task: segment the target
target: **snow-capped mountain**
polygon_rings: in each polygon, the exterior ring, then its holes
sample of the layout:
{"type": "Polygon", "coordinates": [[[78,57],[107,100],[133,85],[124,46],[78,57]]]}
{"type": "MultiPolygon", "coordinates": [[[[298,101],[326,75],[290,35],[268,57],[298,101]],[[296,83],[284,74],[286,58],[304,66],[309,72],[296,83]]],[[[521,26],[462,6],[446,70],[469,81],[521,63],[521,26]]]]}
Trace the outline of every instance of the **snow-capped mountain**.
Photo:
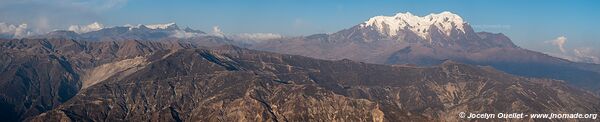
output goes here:
{"type": "Polygon", "coordinates": [[[409,13],[399,13],[392,16],[376,16],[354,26],[331,34],[318,34],[296,38],[286,38],[279,41],[271,41],[260,44],[255,44],[251,48],[282,53],[301,55],[325,59],[336,60],[347,59],[371,63],[395,65],[400,64],[409,64],[425,66],[439,64],[446,60],[450,60],[472,64],[491,66],[502,71],[516,75],[564,80],[574,85],[578,85],[600,93],[600,86],[593,82],[600,80],[600,65],[577,63],[519,47],[512,42],[510,38],[501,33],[475,32],[469,24],[465,22],[461,16],[448,12],[442,12],[423,16],[416,16],[409,13]]]}
{"type": "Polygon", "coordinates": [[[166,23],[164,24],[149,24],[145,25],[139,24],[135,26],[129,25],[130,24],[126,25],[125,26],[125,27],[129,27],[130,30],[134,29],[145,28],[156,30],[179,30],[179,28],[176,23],[166,23]]]}
{"type": "Polygon", "coordinates": [[[144,25],[147,27],[151,29],[163,29],[174,28],[178,28],[176,24],[174,23],[169,23],[165,24],[158,24],[144,25]]]}
{"type": "MultiPolygon", "coordinates": [[[[450,12],[433,13],[425,16],[417,16],[407,12],[408,13],[399,13],[392,16],[376,16],[371,18],[366,21],[351,28],[342,30],[338,32],[329,35],[329,41],[348,41],[374,43],[392,43],[396,42],[401,43],[404,43],[399,45],[411,45],[418,44],[437,47],[451,48],[457,50],[479,50],[497,47],[516,47],[511,41],[503,38],[497,38],[501,40],[485,40],[476,32],[472,29],[470,25],[463,20],[461,16],[450,12]]],[[[399,48],[403,46],[395,46],[399,48]]]]}
{"type": "Polygon", "coordinates": [[[463,24],[466,24],[461,17],[457,15],[450,12],[445,11],[438,14],[432,14],[422,17],[414,15],[408,12],[406,13],[399,13],[393,16],[378,16],[371,18],[358,26],[362,28],[367,28],[374,29],[383,34],[389,36],[396,36],[400,30],[409,30],[414,33],[423,38],[428,38],[430,32],[432,27],[437,28],[437,31],[441,32],[447,36],[449,36],[455,30],[459,32],[465,33],[465,29],[463,28],[463,24]]]}
{"type": "MultiPolygon", "coordinates": [[[[260,49],[295,54],[305,55],[327,59],[341,59],[345,58],[373,63],[394,64],[408,64],[431,65],[439,63],[444,59],[465,60],[476,57],[474,60],[491,60],[495,58],[481,58],[488,56],[494,56],[489,54],[481,54],[487,50],[501,49],[520,50],[510,39],[501,33],[476,32],[459,15],[449,12],[434,13],[424,16],[418,16],[408,13],[399,13],[392,16],[376,16],[354,26],[331,34],[317,34],[300,38],[294,38],[282,41],[275,41],[262,44],[258,44],[253,47],[260,49]],[[480,53],[479,56],[467,56],[473,53],[480,53]]],[[[509,57],[503,57],[502,59],[506,59],[509,57]]]]}

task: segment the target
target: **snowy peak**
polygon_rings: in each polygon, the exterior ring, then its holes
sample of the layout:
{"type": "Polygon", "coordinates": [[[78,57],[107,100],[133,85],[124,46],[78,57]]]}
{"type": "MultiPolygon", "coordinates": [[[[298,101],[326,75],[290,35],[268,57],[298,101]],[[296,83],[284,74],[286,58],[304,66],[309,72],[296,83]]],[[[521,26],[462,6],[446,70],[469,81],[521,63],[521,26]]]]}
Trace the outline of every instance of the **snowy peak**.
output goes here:
{"type": "Polygon", "coordinates": [[[390,36],[395,36],[399,30],[409,30],[415,33],[421,37],[426,38],[430,31],[429,27],[434,26],[443,33],[449,36],[454,29],[459,31],[465,33],[465,29],[463,28],[463,24],[465,23],[461,17],[453,13],[445,11],[437,14],[432,14],[422,17],[414,15],[408,12],[406,13],[399,13],[393,16],[378,16],[371,18],[367,21],[359,25],[363,28],[372,27],[381,33],[390,36]]]}
{"type": "Polygon", "coordinates": [[[178,26],[174,23],[167,23],[165,24],[158,24],[144,25],[148,28],[153,29],[164,29],[177,27],[178,26]]]}
{"type": "Polygon", "coordinates": [[[124,25],[124,27],[129,27],[129,30],[141,28],[146,28],[154,30],[161,29],[179,29],[177,25],[174,23],[168,23],[164,24],[151,24],[145,25],[139,24],[135,26],[127,24],[128,25],[124,25]]]}

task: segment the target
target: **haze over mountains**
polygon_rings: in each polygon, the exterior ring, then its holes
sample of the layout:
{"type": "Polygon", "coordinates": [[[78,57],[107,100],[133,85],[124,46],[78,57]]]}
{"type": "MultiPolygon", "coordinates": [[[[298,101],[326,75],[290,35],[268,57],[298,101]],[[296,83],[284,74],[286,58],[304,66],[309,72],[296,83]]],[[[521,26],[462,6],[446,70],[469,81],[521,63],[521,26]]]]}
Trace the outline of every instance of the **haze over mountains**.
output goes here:
{"type": "MultiPolygon", "coordinates": [[[[130,25],[105,28],[97,22],[86,26],[71,26],[68,31],[61,30],[39,35],[31,35],[21,39],[0,39],[1,62],[0,99],[0,116],[9,120],[46,121],[72,120],[77,121],[233,121],[239,120],[258,121],[300,121],[304,120],[325,121],[337,120],[362,121],[383,121],[406,120],[425,121],[458,120],[457,114],[464,111],[496,113],[501,112],[550,113],[600,113],[600,65],[574,62],[519,47],[502,33],[477,32],[459,16],[450,12],[443,12],[422,17],[403,12],[392,16],[376,16],[354,26],[331,34],[319,34],[297,37],[286,37],[268,33],[231,35],[223,33],[217,28],[210,32],[178,27],[175,23],[146,25],[130,25]]],[[[12,35],[4,37],[16,38],[12,35]]]]}

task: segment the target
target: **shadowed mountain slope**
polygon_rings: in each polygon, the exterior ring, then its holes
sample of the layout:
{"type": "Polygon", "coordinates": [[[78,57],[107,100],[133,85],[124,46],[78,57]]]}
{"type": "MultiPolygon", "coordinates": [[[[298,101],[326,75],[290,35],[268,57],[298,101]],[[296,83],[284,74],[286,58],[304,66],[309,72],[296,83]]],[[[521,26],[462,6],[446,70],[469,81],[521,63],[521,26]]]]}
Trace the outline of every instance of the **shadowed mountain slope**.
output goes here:
{"type": "Polygon", "coordinates": [[[108,42],[91,42],[81,41],[52,39],[48,40],[44,39],[16,39],[12,40],[0,40],[0,112],[0,118],[4,118],[9,121],[14,121],[38,114],[45,111],[50,110],[73,97],[84,85],[89,84],[83,81],[94,81],[101,80],[102,73],[109,74],[115,74],[135,67],[135,65],[116,68],[109,70],[102,70],[102,65],[106,69],[116,66],[104,65],[123,60],[147,55],[160,50],[175,50],[185,48],[196,48],[193,45],[176,42],[152,42],[130,41],[108,42]]]}
{"type": "Polygon", "coordinates": [[[407,120],[426,121],[457,120],[458,112],[485,112],[489,113],[508,112],[543,113],[592,113],[600,111],[599,98],[592,94],[570,87],[559,81],[518,77],[500,72],[488,67],[479,67],[448,61],[437,66],[427,67],[393,66],[362,63],[348,60],[327,61],[292,55],[286,55],[250,50],[229,46],[210,49],[182,49],[175,52],[165,51],[158,51],[142,57],[150,62],[142,68],[126,76],[115,76],[84,89],[70,100],[50,111],[28,119],[32,121],[50,121],[64,120],[87,121],[236,121],[240,120],[253,121],[331,121],[335,120],[358,121],[388,121],[407,120]]]}

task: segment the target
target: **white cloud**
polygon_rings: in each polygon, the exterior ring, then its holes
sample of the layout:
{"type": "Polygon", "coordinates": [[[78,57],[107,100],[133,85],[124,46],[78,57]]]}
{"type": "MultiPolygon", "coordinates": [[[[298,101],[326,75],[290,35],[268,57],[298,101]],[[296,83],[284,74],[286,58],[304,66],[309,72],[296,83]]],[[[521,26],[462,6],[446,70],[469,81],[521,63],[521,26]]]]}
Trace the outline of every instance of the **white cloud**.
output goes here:
{"type": "Polygon", "coordinates": [[[241,33],[243,34],[238,34],[237,36],[243,39],[258,40],[266,40],[282,38],[283,36],[278,34],[270,33],[241,33]]]}
{"type": "Polygon", "coordinates": [[[8,35],[12,38],[22,38],[31,35],[32,33],[33,32],[29,31],[28,26],[27,24],[13,25],[12,24],[0,23],[0,34],[3,34],[8,35]]]}
{"type": "Polygon", "coordinates": [[[585,47],[581,47],[570,49],[566,49],[565,45],[567,42],[567,38],[564,36],[560,36],[553,40],[547,41],[544,43],[549,43],[555,46],[557,46],[560,51],[559,53],[555,52],[545,52],[548,54],[557,57],[565,59],[576,62],[593,63],[600,64],[600,50],[598,50],[594,48],[585,47]]]}
{"type": "Polygon", "coordinates": [[[103,25],[97,22],[93,22],[95,23],[92,23],[88,25],[84,26],[76,25],[71,25],[68,29],[68,30],[73,31],[77,33],[85,33],[93,31],[97,31],[98,30],[103,29],[103,25]]]}
{"type": "Polygon", "coordinates": [[[213,30],[211,34],[215,35],[213,36],[218,36],[223,37],[225,35],[221,30],[219,27],[220,26],[215,26],[214,25],[213,30]]]}
{"type": "Polygon", "coordinates": [[[228,34],[223,32],[219,27],[220,26],[214,26],[213,28],[213,32],[208,35],[215,36],[224,37],[230,39],[231,39],[234,41],[245,43],[258,43],[270,40],[282,38],[285,37],[279,34],[271,33],[250,33],[232,34],[228,34]]]}
{"type": "Polygon", "coordinates": [[[249,43],[258,43],[270,40],[283,38],[283,36],[278,34],[270,33],[244,33],[240,34],[236,34],[228,37],[236,41],[244,42],[249,43]]]}
{"type": "Polygon", "coordinates": [[[206,35],[201,33],[188,32],[180,30],[175,30],[173,34],[171,35],[172,37],[181,38],[191,38],[206,35]]]}
{"type": "Polygon", "coordinates": [[[555,39],[548,42],[551,43],[553,45],[558,46],[558,47],[562,53],[566,53],[566,51],[564,47],[565,42],[566,44],[567,38],[565,36],[562,36],[558,37],[555,39]]]}
{"type": "Polygon", "coordinates": [[[172,23],[160,24],[155,24],[143,25],[150,29],[166,29],[174,25],[176,25],[175,23],[171,22],[172,23]]]}
{"type": "Polygon", "coordinates": [[[576,61],[579,62],[593,63],[600,64],[600,58],[597,56],[600,56],[600,52],[596,50],[592,49],[594,48],[582,47],[584,48],[579,48],[573,49],[574,54],[570,60],[576,61]]]}

